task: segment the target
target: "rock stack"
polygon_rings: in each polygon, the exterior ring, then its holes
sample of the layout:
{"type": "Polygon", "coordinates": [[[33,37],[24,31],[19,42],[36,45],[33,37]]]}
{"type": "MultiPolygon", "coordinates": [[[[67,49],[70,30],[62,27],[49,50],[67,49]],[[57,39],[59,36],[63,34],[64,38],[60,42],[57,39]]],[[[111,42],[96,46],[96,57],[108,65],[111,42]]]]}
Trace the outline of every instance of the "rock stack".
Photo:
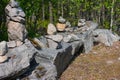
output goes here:
{"type": "Polygon", "coordinates": [[[91,21],[87,21],[84,19],[79,19],[78,22],[78,31],[83,31],[81,32],[92,30],[94,30],[98,28],[98,24],[95,22],[91,21]]]}
{"type": "Polygon", "coordinates": [[[64,31],[66,27],[66,20],[62,17],[60,16],[58,20],[59,21],[56,25],[58,31],[64,31]]]}
{"type": "Polygon", "coordinates": [[[1,63],[5,62],[8,58],[6,55],[6,54],[8,50],[7,43],[4,41],[3,40],[0,44],[0,63],[1,63]]]}
{"type": "Polygon", "coordinates": [[[81,27],[85,25],[85,21],[87,20],[83,19],[79,19],[78,22],[78,27],[81,27]]]}
{"type": "Polygon", "coordinates": [[[8,30],[7,28],[8,33],[8,37],[9,41],[15,41],[16,45],[19,46],[22,44],[23,44],[23,43],[27,36],[27,31],[25,27],[25,15],[24,11],[20,8],[18,2],[17,2],[14,0],[10,0],[9,4],[6,6],[5,10],[7,17],[7,26],[8,30]]]}

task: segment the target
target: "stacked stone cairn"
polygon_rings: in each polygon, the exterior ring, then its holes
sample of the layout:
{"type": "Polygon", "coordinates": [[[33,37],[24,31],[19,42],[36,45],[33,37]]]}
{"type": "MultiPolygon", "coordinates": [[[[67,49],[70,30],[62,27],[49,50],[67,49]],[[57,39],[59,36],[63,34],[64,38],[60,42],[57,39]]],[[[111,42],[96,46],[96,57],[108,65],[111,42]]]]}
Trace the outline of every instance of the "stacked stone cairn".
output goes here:
{"type": "Polygon", "coordinates": [[[19,46],[23,44],[25,39],[26,39],[27,35],[27,31],[25,27],[25,14],[23,10],[19,6],[18,2],[17,2],[14,0],[10,0],[9,4],[6,6],[5,10],[7,18],[7,26],[8,30],[7,28],[8,34],[8,38],[9,40],[8,45],[9,43],[8,47],[14,47],[19,46]]]}
{"type": "Polygon", "coordinates": [[[98,24],[95,22],[91,21],[87,21],[84,19],[79,19],[78,22],[78,31],[82,31],[82,32],[90,30],[94,30],[98,28],[98,24]]]}

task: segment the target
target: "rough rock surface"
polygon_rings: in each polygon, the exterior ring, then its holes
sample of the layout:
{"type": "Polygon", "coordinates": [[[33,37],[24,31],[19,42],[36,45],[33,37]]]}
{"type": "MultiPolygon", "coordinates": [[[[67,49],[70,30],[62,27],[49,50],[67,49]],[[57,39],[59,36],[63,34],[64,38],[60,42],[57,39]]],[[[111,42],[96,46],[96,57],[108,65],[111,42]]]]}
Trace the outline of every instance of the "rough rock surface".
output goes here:
{"type": "Polygon", "coordinates": [[[30,61],[34,58],[33,57],[36,52],[36,51],[33,45],[27,40],[24,45],[11,49],[9,49],[7,55],[9,58],[9,60],[4,63],[0,64],[0,79],[5,80],[6,79],[10,79],[8,80],[13,79],[15,78],[21,74],[23,74],[27,69],[27,67],[28,69],[30,65],[30,61]]]}

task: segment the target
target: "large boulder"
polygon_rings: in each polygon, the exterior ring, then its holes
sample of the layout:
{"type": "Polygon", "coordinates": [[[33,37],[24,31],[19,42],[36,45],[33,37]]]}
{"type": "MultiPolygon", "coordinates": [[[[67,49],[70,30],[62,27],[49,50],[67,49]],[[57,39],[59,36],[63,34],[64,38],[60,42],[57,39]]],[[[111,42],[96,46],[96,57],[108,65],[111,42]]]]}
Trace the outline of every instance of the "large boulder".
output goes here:
{"type": "Polygon", "coordinates": [[[33,80],[31,79],[40,80],[58,80],[58,78],[61,74],[66,68],[70,63],[73,58],[74,58],[75,52],[78,52],[80,48],[81,44],[82,46],[81,40],[80,42],[78,41],[74,42],[68,43],[63,42],[61,43],[62,47],[61,49],[46,48],[46,49],[39,50],[36,52],[38,52],[35,56],[35,60],[34,64],[36,61],[36,64],[39,64],[33,69],[35,70],[31,71],[29,75],[23,79],[22,80],[28,79],[33,80]]]}

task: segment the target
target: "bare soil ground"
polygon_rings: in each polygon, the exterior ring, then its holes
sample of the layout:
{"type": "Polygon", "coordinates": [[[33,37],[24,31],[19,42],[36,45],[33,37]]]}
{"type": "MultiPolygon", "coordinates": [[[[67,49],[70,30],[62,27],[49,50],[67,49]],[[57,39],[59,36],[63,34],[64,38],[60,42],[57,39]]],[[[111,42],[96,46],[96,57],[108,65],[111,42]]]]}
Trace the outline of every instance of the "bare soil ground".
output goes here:
{"type": "Polygon", "coordinates": [[[112,47],[107,47],[102,44],[97,44],[99,45],[94,46],[93,50],[88,53],[89,54],[83,54],[85,53],[80,54],[70,65],[64,72],[61,76],[60,79],[61,80],[120,80],[120,42],[115,42],[112,47]]]}

